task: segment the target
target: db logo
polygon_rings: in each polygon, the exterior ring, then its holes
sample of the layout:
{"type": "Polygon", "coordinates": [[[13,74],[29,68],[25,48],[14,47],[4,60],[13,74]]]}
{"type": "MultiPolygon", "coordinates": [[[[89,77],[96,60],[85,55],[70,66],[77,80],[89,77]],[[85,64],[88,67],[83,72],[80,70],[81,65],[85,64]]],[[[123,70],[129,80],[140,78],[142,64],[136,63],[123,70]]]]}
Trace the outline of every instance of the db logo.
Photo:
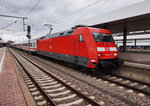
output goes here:
{"type": "Polygon", "coordinates": [[[105,54],[105,56],[111,56],[111,54],[105,54]]]}
{"type": "Polygon", "coordinates": [[[110,51],[108,47],[105,48],[106,51],[110,51]]]}

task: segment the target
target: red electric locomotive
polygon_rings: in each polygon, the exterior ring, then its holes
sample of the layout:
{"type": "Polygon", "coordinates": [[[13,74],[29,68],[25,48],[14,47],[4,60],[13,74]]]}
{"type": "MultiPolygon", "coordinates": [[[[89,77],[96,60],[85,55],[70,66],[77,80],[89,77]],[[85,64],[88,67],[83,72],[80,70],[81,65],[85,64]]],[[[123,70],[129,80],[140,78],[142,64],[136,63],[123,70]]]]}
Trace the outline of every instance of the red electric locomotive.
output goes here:
{"type": "Polygon", "coordinates": [[[112,37],[110,31],[106,29],[101,29],[89,27],[75,27],[70,30],[59,33],[55,33],[50,35],[44,36],[38,39],[37,48],[37,52],[38,54],[50,57],[61,60],[69,62],[80,65],[85,67],[92,68],[98,68],[100,67],[104,69],[109,67],[115,64],[118,65],[119,65],[123,62],[118,59],[119,53],[118,55],[118,51],[115,42],[112,37]]]}
{"type": "MultiPolygon", "coordinates": [[[[33,44],[37,46],[35,47],[34,45],[34,52],[38,53],[37,54],[46,56],[60,60],[61,60],[72,63],[82,66],[87,67],[93,69],[102,69],[104,70],[115,65],[118,66],[122,64],[124,62],[120,60],[119,61],[118,56],[119,56],[117,48],[115,42],[112,37],[110,31],[106,29],[101,29],[89,27],[74,26],[71,30],[69,30],[44,36],[39,38],[32,42],[36,43],[35,42],[38,44],[33,44]]],[[[33,48],[26,48],[28,50],[33,48]]],[[[24,48],[23,46],[22,44],[22,48],[24,48]]]]}

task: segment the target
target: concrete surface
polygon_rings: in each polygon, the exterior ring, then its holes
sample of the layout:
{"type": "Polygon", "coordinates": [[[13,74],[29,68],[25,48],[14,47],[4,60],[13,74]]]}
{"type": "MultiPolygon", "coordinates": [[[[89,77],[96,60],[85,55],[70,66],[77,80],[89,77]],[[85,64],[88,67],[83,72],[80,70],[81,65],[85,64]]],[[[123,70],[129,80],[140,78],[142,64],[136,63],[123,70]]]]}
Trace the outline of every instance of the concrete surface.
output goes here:
{"type": "Polygon", "coordinates": [[[144,53],[130,52],[125,52],[127,53],[120,52],[119,54],[119,58],[125,60],[126,61],[138,63],[146,64],[150,65],[150,53],[144,53]]]}

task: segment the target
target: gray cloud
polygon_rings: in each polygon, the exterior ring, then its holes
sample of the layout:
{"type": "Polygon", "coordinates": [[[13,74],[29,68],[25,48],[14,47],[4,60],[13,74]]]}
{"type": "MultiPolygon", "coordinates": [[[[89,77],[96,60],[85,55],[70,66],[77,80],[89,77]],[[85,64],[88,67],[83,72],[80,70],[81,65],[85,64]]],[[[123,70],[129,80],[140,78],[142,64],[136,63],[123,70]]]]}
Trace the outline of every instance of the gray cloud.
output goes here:
{"type": "MultiPolygon", "coordinates": [[[[44,27],[44,24],[52,24],[54,28],[53,32],[54,32],[62,28],[63,26],[74,23],[79,20],[83,20],[106,12],[116,9],[142,1],[143,0],[40,0],[39,4],[34,8],[32,12],[28,15],[27,14],[30,12],[33,7],[38,1],[39,0],[4,0],[4,2],[3,6],[1,6],[3,0],[0,0],[0,14],[12,15],[19,16],[24,16],[29,18],[25,21],[27,25],[31,25],[32,29],[32,38],[36,38],[37,37],[42,36],[47,33],[48,33],[48,28],[44,27]],[[90,5],[94,3],[96,3],[95,5],[91,6],[90,5]]],[[[0,34],[4,34],[8,36],[8,35],[15,38],[15,40],[19,37],[25,38],[26,32],[23,32],[22,27],[22,21],[21,19],[17,19],[5,18],[0,17],[0,21],[1,21],[0,27],[6,26],[6,25],[15,21],[17,21],[17,23],[10,26],[3,30],[0,30],[0,34]]],[[[10,38],[8,37],[4,39],[8,40],[10,38]]]]}

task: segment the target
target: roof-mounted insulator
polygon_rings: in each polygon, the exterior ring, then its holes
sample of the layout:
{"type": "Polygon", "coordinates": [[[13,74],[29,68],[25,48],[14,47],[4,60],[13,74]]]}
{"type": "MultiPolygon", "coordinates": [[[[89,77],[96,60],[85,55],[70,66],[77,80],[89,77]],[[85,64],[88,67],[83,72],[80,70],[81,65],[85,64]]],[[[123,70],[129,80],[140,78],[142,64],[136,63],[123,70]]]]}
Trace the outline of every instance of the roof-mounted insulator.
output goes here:
{"type": "Polygon", "coordinates": [[[73,29],[77,29],[79,27],[88,27],[88,25],[76,25],[73,27],[70,28],[73,29]]]}

